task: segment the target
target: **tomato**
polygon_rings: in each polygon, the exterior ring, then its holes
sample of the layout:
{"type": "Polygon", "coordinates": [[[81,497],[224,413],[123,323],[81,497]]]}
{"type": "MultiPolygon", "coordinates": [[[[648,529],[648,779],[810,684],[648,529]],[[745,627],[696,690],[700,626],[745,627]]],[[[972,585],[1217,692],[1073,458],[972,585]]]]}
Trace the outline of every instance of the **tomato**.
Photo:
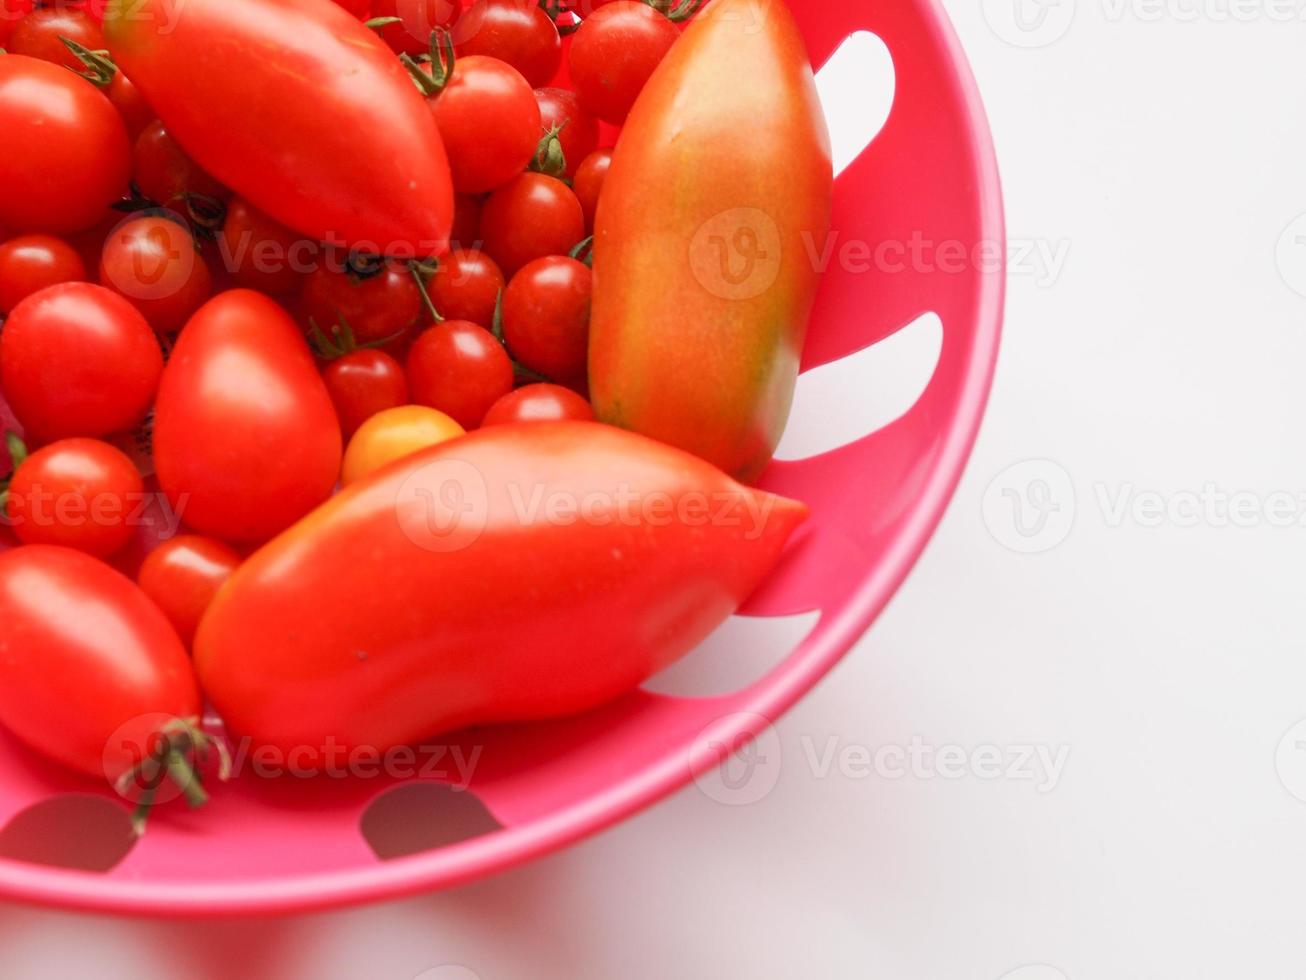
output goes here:
{"type": "Polygon", "coordinates": [[[415,403],[435,408],[449,415],[465,429],[470,430],[478,426],[490,406],[513,387],[514,372],[511,360],[500,342],[484,328],[466,321],[447,320],[420,333],[408,354],[406,369],[410,396],[415,403]]]}
{"type": "Polygon", "coordinates": [[[0,315],[8,313],[23,299],[35,292],[52,285],[86,280],[86,268],[78,252],[63,239],[46,235],[29,235],[16,237],[0,245],[0,315]]]}
{"type": "Polygon", "coordinates": [[[488,411],[482,423],[482,427],[507,424],[569,420],[585,421],[594,419],[594,413],[588,401],[571,389],[554,384],[539,383],[523,386],[500,398],[488,411]]]}
{"type": "Polygon", "coordinates": [[[539,173],[523,173],[490,196],[482,210],[481,231],[484,251],[494,258],[506,275],[510,276],[531,260],[551,255],[565,255],[585,237],[584,215],[576,195],[563,182],[539,173]]]}
{"type": "Polygon", "coordinates": [[[232,730],[257,744],[362,747],[383,751],[464,726],[550,718],[584,711],[622,695],[696,646],[740,605],[771,569],[808,510],[800,503],[742,486],[695,457],[609,426],[570,421],[490,427],[418,453],[352,485],[282,537],[250,557],[216,598],[196,636],[195,663],[205,690],[232,730]]]}
{"type": "Polygon", "coordinates": [[[228,201],[232,193],[192,160],[165,129],[161,121],[156,120],[145,128],[137,138],[133,148],[132,179],[144,197],[164,207],[188,214],[193,199],[198,198],[201,206],[228,201]]]}
{"type": "Polygon", "coordinates": [[[55,285],[27,297],[12,310],[0,335],[0,383],[9,405],[31,442],[37,443],[70,436],[101,436],[132,428],[146,416],[158,387],[163,362],[158,340],[141,314],[119,294],[87,282],[55,285]]]}
{"type": "Polygon", "coordinates": [[[475,249],[458,249],[441,258],[437,271],[428,284],[428,291],[436,308],[446,319],[467,320],[479,324],[491,324],[499,295],[505,286],[505,279],[497,264],[490,257],[475,249]]]}
{"type": "Polygon", "coordinates": [[[359,343],[370,344],[389,339],[400,339],[419,324],[423,311],[421,293],[408,267],[401,262],[353,257],[340,268],[329,261],[319,265],[305,278],[300,295],[300,317],[306,326],[311,322],[324,331],[329,331],[343,319],[359,343]]]}
{"type": "Polygon", "coordinates": [[[159,484],[186,524],[197,531],[231,542],[262,542],[289,526],[328,497],[336,483],[341,457],[341,431],[331,400],[304,339],[289,315],[273,300],[249,290],[233,290],[218,295],[198,311],[179,336],[161,382],[155,411],[154,454],[159,484]]]}
{"type": "Polygon", "coordinates": [[[462,13],[458,0],[372,0],[372,15],[377,18],[399,17],[401,21],[380,28],[378,33],[394,52],[399,54],[420,55],[429,51],[432,32],[452,27],[462,13]]]}
{"type": "Polygon", "coordinates": [[[189,228],[168,217],[143,216],[127,220],[112,232],[105,243],[99,269],[100,284],[122,295],[139,310],[154,329],[165,334],[175,334],[210,296],[212,289],[210,272],[196,245],[189,228]]]}
{"type": "Polygon", "coordinates": [[[583,109],[575,93],[567,89],[551,87],[536,89],[535,95],[541,114],[541,127],[545,133],[555,128],[559,129],[557,136],[566,162],[565,177],[573,177],[582,161],[588,157],[598,145],[599,133],[597,120],[583,109]]]}
{"type": "Polygon", "coordinates": [[[369,18],[371,6],[371,0],[332,0],[339,6],[355,18],[361,21],[369,18]]]}
{"type": "Polygon", "coordinates": [[[612,153],[611,149],[600,149],[587,156],[577,169],[573,182],[573,190],[581,204],[585,217],[587,230],[593,230],[600,193],[611,165],[612,153]]]}
{"type": "Polygon", "coordinates": [[[323,371],[323,378],[336,410],[344,435],[349,437],[367,420],[381,412],[407,404],[408,390],[404,368],[394,357],[382,351],[370,349],[361,349],[347,353],[331,362],[323,371]]]}
{"type": "Polygon", "coordinates": [[[316,265],[317,250],[314,244],[269,217],[241,198],[234,198],[228,206],[224,223],[217,241],[223,265],[237,285],[273,294],[281,294],[293,291],[301,285],[305,273],[316,265]]]}
{"type": "Polygon", "coordinates": [[[476,196],[464,194],[455,194],[455,216],[450,238],[451,249],[479,247],[479,227],[481,208],[481,200],[476,196]]]}
{"type": "MultiPolygon", "coordinates": [[[[585,19],[574,37],[569,57],[570,73],[581,105],[601,120],[621,125],[654,71],[680,36],[680,31],[667,17],[647,4],[636,0],[619,0],[604,6],[585,19]]],[[[747,88],[744,84],[726,84],[721,80],[749,78],[722,73],[713,80],[712,89],[747,88]]]]}
{"type": "Polygon", "coordinates": [[[802,37],[783,0],[716,0],[690,25],[629,118],[603,189],[596,219],[589,378],[597,418],[690,450],[742,479],[753,479],[769,461],[787,421],[808,319],[819,279],[807,245],[825,240],[829,228],[833,180],[829,138],[802,37]],[[718,85],[720,78],[750,79],[749,85],[718,85]],[[784,134],[783,140],[756,139],[761,131],[784,134]]]}
{"type": "Polygon", "coordinates": [[[40,59],[80,73],[84,65],[59,38],[65,37],[93,51],[104,48],[104,39],[98,26],[82,9],[60,5],[34,9],[23,17],[13,28],[7,50],[11,53],[40,59]]]}
{"type": "Polygon", "coordinates": [[[105,91],[109,99],[123,118],[130,139],[136,140],[144,130],[150,126],[155,119],[153,110],[139,90],[126,75],[119,71],[114,74],[105,91]]]}
{"type": "Polygon", "coordinates": [[[579,260],[561,256],[552,256],[528,262],[512,279],[503,295],[502,322],[505,341],[514,358],[529,369],[567,386],[581,386],[585,381],[592,286],[592,271],[579,260]]]}
{"type": "Polygon", "coordinates": [[[35,7],[35,0],[0,0],[0,46],[7,45],[14,28],[23,17],[35,7]]]}
{"type": "Polygon", "coordinates": [[[344,456],[341,479],[342,486],[350,485],[391,463],[424,449],[463,435],[466,431],[454,419],[435,409],[419,405],[406,405],[385,410],[371,417],[359,428],[350,441],[344,456]]]}
{"type": "Polygon", "coordinates": [[[337,5],[314,0],[185,0],[111,0],[105,15],[105,38],[112,56],[144,94],[180,144],[209,173],[272,218],[315,241],[331,241],[359,251],[419,258],[441,253],[446,247],[454,207],[448,167],[438,128],[403,67],[378,35],[337,5]]]}
{"type": "Polygon", "coordinates": [[[478,0],[466,12],[455,32],[460,55],[484,55],[507,62],[520,72],[533,88],[549,84],[560,68],[562,55],[560,38],[557,28],[536,0],[478,0]]]}
{"type": "Polygon", "coordinates": [[[195,632],[204,613],[223,584],[241,563],[240,554],[218,540],[197,535],[182,534],[161,543],[146,557],[137,574],[137,581],[140,587],[166,616],[187,648],[191,646],[195,632]]]}
{"type": "Polygon", "coordinates": [[[103,218],[109,205],[127,191],[130,149],[124,122],[107,98],[93,86],[68,70],[39,60],[11,54],[0,57],[0,188],[0,225],[13,233],[39,231],[65,234],[89,228],[103,218]]]}
{"type": "Polygon", "coordinates": [[[48,544],[68,546],[103,559],[121,550],[133,536],[145,499],[142,479],[132,461],[118,448],[96,439],[70,438],[51,443],[23,459],[10,480],[5,513],[19,540],[26,544],[48,544]]]}

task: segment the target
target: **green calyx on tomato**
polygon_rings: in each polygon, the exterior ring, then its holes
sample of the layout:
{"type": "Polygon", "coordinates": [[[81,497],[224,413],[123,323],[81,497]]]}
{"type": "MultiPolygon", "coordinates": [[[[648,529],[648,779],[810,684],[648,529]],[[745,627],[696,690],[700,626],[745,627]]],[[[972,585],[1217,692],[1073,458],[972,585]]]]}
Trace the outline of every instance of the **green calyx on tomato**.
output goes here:
{"type": "Polygon", "coordinates": [[[163,782],[172,780],[192,808],[200,806],[207,802],[209,796],[203,787],[197,763],[204,762],[212,749],[218,760],[218,778],[223,781],[230,778],[232,766],[230,754],[224,742],[201,730],[198,718],[175,719],[164,724],[159,730],[151,751],[135,768],[127,770],[118,778],[115,788],[123,797],[136,792],[136,805],[131,815],[131,826],[138,837],[144,832],[147,820],[163,782]]]}
{"type": "Polygon", "coordinates": [[[564,122],[560,125],[553,125],[540,141],[530,166],[530,170],[561,180],[566,183],[567,161],[559,136],[568,123],[564,122]]]}
{"type": "Polygon", "coordinates": [[[306,336],[310,346],[317,357],[326,361],[336,360],[350,353],[361,350],[380,349],[400,338],[403,334],[402,331],[376,340],[359,343],[351,326],[343,314],[338,314],[338,322],[330,327],[329,332],[322,329],[313,318],[309,318],[310,328],[306,336]]]}
{"type": "Polygon", "coordinates": [[[428,99],[438,96],[449,83],[453,75],[456,59],[455,49],[452,35],[447,29],[436,29],[431,32],[429,53],[421,56],[421,62],[406,53],[400,55],[400,60],[408,71],[421,94],[428,99]],[[429,65],[429,69],[423,67],[423,63],[429,65]]]}
{"type": "Polygon", "coordinates": [[[645,0],[648,4],[661,13],[674,23],[679,23],[689,20],[702,8],[704,0],[645,0]]]}
{"type": "Polygon", "coordinates": [[[85,78],[101,89],[107,88],[118,70],[116,65],[105,51],[94,51],[66,36],[60,36],[59,39],[84,66],[86,70],[82,73],[85,78]]]}
{"type": "Polygon", "coordinates": [[[436,274],[439,268],[438,259],[432,258],[424,261],[410,260],[409,265],[409,271],[418,290],[427,312],[431,317],[434,323],[444,322],[445,318],[439,311],[433,301],[428,288],[431,280],[436,274]]]}
{"type": "Polygon", "coordinates": [[[5,442],[11,465],[9,473],[0,483],[0,515],[7,515],[9,486],[28,455],[28,449],[22,438],[12,431],[7,431],[5,435],[5,442]]]}

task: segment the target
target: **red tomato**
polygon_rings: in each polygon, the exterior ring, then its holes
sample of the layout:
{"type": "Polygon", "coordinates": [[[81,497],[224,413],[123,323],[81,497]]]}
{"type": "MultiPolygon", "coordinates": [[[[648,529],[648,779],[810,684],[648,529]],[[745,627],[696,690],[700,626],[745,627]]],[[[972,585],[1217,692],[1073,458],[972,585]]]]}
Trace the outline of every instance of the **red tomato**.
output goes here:
{"type": "Polygon", "coordinates": [[[86,280],[86,268],[78,252],[63,239],[46,235],[29,235],[18,237],[0,244],[0,316],[8,313],[23,299],[35,292],[52,285],[86,280]]]}
{"type": "Polygon", "coordinates": [[[0,0],[0,46],[7,45],[14,28],[27,12],[31,11],[35,5],[35,0],[0,0]]]}
{"type": "Polygon", "coordinates": [[[536,89],[535,96],[541,112],[541,128],[546,133],[556,127],[560,128],[557,135],[566,163],[565,177],[573,177],[582,161],[588,157],[598,145],[599,133],[597,120],[583,109],[575,93],[567,89],[551,87],[536,89]]]}
{"type": "Polygon", "coordinates": [[[482,427],[495,425],[568,420],[589,421],[594,420],[594,413],[588,401],[571,389],[554,384],[538,383],[524,386],[502,397],[492,406],[483,419],[482,427]]]}
{"type": "Polygon", "coordinates": [[[13,27],[7,50],[11,53],[40,59],[81,73],[84,65],[59,38],[65,37],[93,51],[104,49],[104,40],[99,27],[83,10],[64,5],[37,8],[25,16],[13,27]]]}
{"type": "Polygon", "coordinates": [[[332,0],[339,6],[357,19],[362,20],[369,19],[371,4],[370,0],[332,0]]]}
{"type": "Polygon", "coordinates": [[[461,10],[458,0],[372,0],[372,16],[378,18],[399,17],[401,22],[382,26],[377,32],[394,52],[399,54],[420,55],[429,52],[432,32],[452,27],[459,18],[461,10]]]}
{"type": "Polygon", "coordinates": [[[414,403],[438,409],[451,417],[467,430],[477,427],[492,404],[512,389],[514,378],[512,363],[502,344],[484,328],[466,321],[448,320],[428,329],[418,336],[409,353],[406,368],[410,396],[414,403]]]}
{"type": "Polygon", "coordinates": [[[122,71],[116,71],[104,91],[123,119],[130,139],[134,141],[138,139],[141,133],[155,121],[155,113],[140,91],[122,71]]]}
{"type": "Polygon", "coordinates": [[[450,238],[451,249],[477,248],[479,240],[479,226],[482,203],[479,197],[463,194],[455,194],[455,216],[450,238]]]}
{"type": "Polygon", "coordinates": [[[680,35],[678,28],[664,15],[647,4],[636,0],[620,0],[603,6],[584,21],[574,37],[569,57],[571,77],[581,103],[587,110],[603,120],[618,125],[623,122],[650,77],[680,35]]]}
{"type": "Polygon", "coordinates": [[[478,0],[466,12],[455,32],[460,55],[484,55],[502,60],[516,68],[534,88],[550,84],[561,65],[561,40],[556,26],[536,0],[478,0]]]}
{"type": "Polygon", "coordinates": [[[204,536],[183,534],[162,543],[146,557],[137,574],[137,582],[146,595],[160,608],[176,630],[183,643],[189,648],[201,618],[222,585],[241,563],[240,555],[224,543],[204,536]]]}
{"type": "Polygon", "coordinates": [[[584,215],[576,195],[563,182],[539,173],[523,173],[490,196],[482,210],[481,229],[484,251],[494,258],[506,275],[510,276],[531,260],[551,255],[565,255],[585,237],[584,215]]]}
{"type": "Polygon", "coordinates": [[[218,239],[218,246],[224,267],[238,285],[272,294],[288,293],[300,286],[305,273],[315,266],[318,258],[315,245],[256,209],[242,198],[234,198],[228,206],[224,224],[218,239]]]}
{"type": "Polygon", "coordinates": [[[231,192],[206,172],[185,153],[160,122],[156,120],[145,128],[135,142],[132,158],[132,179],[142,194],[151,201],[184,214],[188,214],[188,202],[195,195],[223,203],[230,198],[231,192]]]}
{"type": "Polygon", "coordinates": [[[0,335],[0,388],[30,441],[36,443],[69,436],[101,436],[132,428],[145,417],[158,387],[163,361],[158,340],[141,314],[120,295],[92,283],[68,283],[50,287],[26,298],[12,310],[0,335]]]}
{"type": "Polygon", "coordinates": [[[123,120],[103,93],[68,70],[39,60],[11,54],[0,57],[0,189],[0,225],[12,232],[38,231],[69,233],[87,229],[104,218],[108,206],[124,194],[129,178],[130,148],[123,120]]]}
{"type": "Polygon", "coordinates": [[[174,334],[182,328],[190,317],[210,296],[212,289],[210,272],[196,245],[189,228],[168,217],[145,216],[128,219],[112,232],[105,243],[99,269],[100,284],[122,295],[139,310],[154,329],[165,334],[174,334]]]}
{"type": "Polygon", "coordinates": [[[577,170],[573,182],[573,190],[581,204],[585,216],[587,229],[592,232],[600,194],[612,161],[612,151],[608,149],[600,149],[586,157],[577,170]]]}
{"type": "Polygon", "coordinates": [[[351,436],[366,420],[379,413],[408,403],[408,387],[404,368],[394,357],[382,351],[370,349],[362,349],[347,353],[333,361],[323,370],[323,378],[334,405],[345,437],[351,436]]]}
{"type": "Polygon", "coordinates": [[[492,322],[499,295],[505,286],[505,279],[497,264],[490,257],[475,249],[458,249],[440,258],[438,270],[428,283],[428,291],[436,308],[445,319],[466,320],[479,324],[488,324],[492,322]]]}
{"type": "Polygon", "coordinates": [[[332,403],[304,339],[287,313],[271,299],[248,289],[224,292],[202,307],[180,334],[160,384],[155,414],[154,454],[160,485],[185,523],[196,530],[231,542],[262,542],[289,526],[328,497],[336,483],[342,452],[341,431],[332,403]]]}
{"type": "Polygon", "coordinates": [[[133,536],[145,499],[142,479],[132,461],[118,448],[96,439],[68,438],[47,445],[22,461],[12,476],[7,495],[7,516],[18,538],[25,544],[64,545],[104,559],[122,549],[133,536]]]}
{"type": "Polygon", "coordinates": [[[343,318],[359,344],[374,344],[388,338],[401,339],[420,322],[423,311],[421,293],[409,269],[404,263],[387,260],[365,260],[350,259],[343,269],[327,262],[318,266],[305,278],[300,295],[300,314],[305,327],[312,323],[328,334],[343,318]]]}
{"type": "Polygon", "coordinates": [[[591,269],[570,257],[551,256],[528,263],[512,279],[503,295],[502,319],[505,342],[517,361],[532,370],[565,385],[578,386],[585,382],[592,284],[591,269]]]}

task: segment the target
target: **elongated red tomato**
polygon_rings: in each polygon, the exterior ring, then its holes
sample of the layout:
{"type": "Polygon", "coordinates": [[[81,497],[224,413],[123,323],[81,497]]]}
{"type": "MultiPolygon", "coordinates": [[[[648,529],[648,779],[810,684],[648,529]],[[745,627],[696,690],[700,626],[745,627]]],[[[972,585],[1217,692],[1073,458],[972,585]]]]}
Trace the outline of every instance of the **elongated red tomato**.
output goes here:
{"type": "Polygon", "coordinates": [[[494,426],[423,451],[355,484],[247,560],[215,599],[196,634],[195,657],[202,685],[234,731],[282,748],[322,746],[328,737],[345,746],[385,749],[466,725],[553,717],[585,710],[620,695],[691,649],[738,607],[772,567],[790,535],[807,515],[803,504],[742,486],[689,454],[589,421],[494,426]]]}
{"type": "Polygon", "coordinates": [[[206,170],[277,221],[310,237],[376,253],[424,257],[444,250],[452,219],[452,194],[447,161],[437,128],[423,100],[387,45],[341,7],[315,0],[114,0],[106,11],[104,34],[112,56],[142,92],[179,144],[206,170]]]}
{"type": "Polygon", "coordinates": [[[181,332],[160,384],[155,416],[154,455],[160,485],[187,526],[229,542],[261,542],[289,526],[329,496],[339,473],[342,449],[341,430],[331,401],[305,340],[290,316],[271,299],[249,290],[234,290],[219,295],[201,308],[181,332]]]}

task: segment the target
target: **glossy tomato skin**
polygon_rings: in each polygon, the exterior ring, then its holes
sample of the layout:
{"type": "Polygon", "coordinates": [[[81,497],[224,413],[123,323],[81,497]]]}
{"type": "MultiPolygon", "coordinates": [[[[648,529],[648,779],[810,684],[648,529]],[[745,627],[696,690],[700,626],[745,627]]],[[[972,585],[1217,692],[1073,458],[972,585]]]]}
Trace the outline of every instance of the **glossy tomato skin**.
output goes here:
{"type": "Polygon", "coordinates": [[[170,335],[180,330],[191,316],[209,297],[212,291],[211,273],[188,228],[177,221],[164,217],[146,216],[127,220],[117,227],[105,241],[99,268],[100,284],[120,294],[137,308],[156,331],[170,335]]]}
{"type": "Polygon", "coordinates": [[[237,285],[276,295],[292,292],[301,286],[305,273],[317,265],[317,248],[301,236],[272,219],[241,198],[235,198],[228,204],[225,220],[218,239],[219,253],[224,267],[237,285]]]}
{"type": "MultiPolygon", "coordinates": [[[[574,38],[569,57],[570,71],[581,105],[600,119],[615,125],[622,124],[650,77],[680,36],[678,28],[664,15],[640,0],[619,0],[604,6],[585,19],[574,38]]],[[[727,86],[727,82],[719,81],[718,86],[727,86]]]]}
{"type": "Polygon", "coordinates": [[[27,235],[17,237],[0,244],[0,315],[7,314],[24,298],[46,287],[67,282],[85,281],[86,275],[85,265],[76,249],[61,238],[47,235],[27,235]]]}
{"type": "Polygon", "coordinates": [[[535,89],[535,96],[541,111],[541,126],[544,133],[559,126],[558,137],[566,163],[565,177],[573,178],[580,164],[597,148],[600,136],[597,119],[583,109],[575,92],[565,88],[547,87],[535,89]]]}
{"type": "Polygon", "coordinates": [[[106,558],[121,550],[133,536],[144,499],[143,481],[134,464],[122,451],[100,440],[70,437],[50,444],[31,454],[17,469],[9,486],[6,513],[17,537],[25,544],[43,544],[68,546],[98,558],[106,558]]]}
{"type": "Polygon", "coordinates": [[[161,382],[155,411],[154,454],[159,483],[185,524],[195,530],[232,543],[266,541],[329,497],[336,481],[341,459],[341,432],[332,404],[304,338],[289,315],[274,301],[250,290],[233,290],[218,295],[198,311],[179,336],[161,382]]]}
{"type": "Polygon", "coordinates": [[[145,198],[165,207],[186,215],[188,195],[199,195],[221,202],[227,201],[231,196],[231,192],[196,163],[180,146],[159,120],[155,120],[145,127],[135,141],[132,154],[132,180],[145,198]]]}
{"type": "Polygon", "coordinates": [[[341,477],[342,486],[353,484],[387,465],[421,450],[463,435],[466,430],[444,412],[422,405],[405,405],[386,410],[368,419],[351,438],[344,456],[341,477]]]}
{"type": "Polygon", "coordinates": [[[137,574],[138,585],[166,616],[185,645],[189,650],[200,620],[220,588],[241,563],[241,556],[234,549],[215,539],[193,534],[181,534],[161,543],[146,557],[137,574]]]}
{"type": "Polygon", "coordinates": [[[83,10],[70,6],[49,6],[35,9],[22,18],[13,29],[7,49],[11,53],[40,59],[80,73],[85,66],[59,38],[66,37],[92,51],[104,49],[104,40],[99,27],[83,10]]]}
{"type": "Polygon", "coordinates": [[[140,313],[118,294],[90,283],[68,283],[50,287],[24,299],[10,314],[0,335],[0,385],[30,444],[71,436],[102,436],[132,428],[146,416],[158,388],[163,361],[158,339],[140,313]]]}
{"type": "Polygon", "coordinates": [[[336,410],[344,436],[350,437],[369,419],[381,412],[408,404],[408,387],[403,365],[390,354],[374,349],[361,349],[347,353],[328,364],[323,372],[323,378],[336,410]]]}
{"type": "Polygon", "coordinates": [[[535,0],[478,0],[467,11],[454,33],[460,56],[483,55],[505,61],[522,74],[533,88],[549,84],[561,66],[562,51],[561,40],[556,26],[535,0]]]}
{"type": "Polygon", "coordinates": [[[458,0],[372,0],[372,17],[399,17],[401,22],[384,26],[377,32],[396,54],[406,53],[415,56],[427,53],[430,48],[430,38],[433,31],[451,28],[457,22],[462,9],[458,0]]]}
{"type": "Polygon", "coordinates": [[[466,430],[476,428],[492,404],[513,388],[514,374],[511,360],[500,342],[484,328],[467,321],[447,320],[420,333],[408,354],[406,369],[410,396],[416,404],[432,407],[450,416],[466,430]]]}
{"type": "Polygon", "coordinates": [[[427,107],[402,65],[382,39],[339,6],[315,0],[186,0],[111,0],[105,16],[105,38],[114,60],[140,88],[184,150],[217,179],[276,220],[310,238],[377,253],[424,257],[445,250],[452,217],[452,192],[443,145],[427,107]]]}
{"type": "Polygon", "coordinates": [[[473,249],[458,249],[441,258],[438,269],[428,284],[428,291],[436,308],[444,318],[454,320],[467,320],[479,324],[492,324],[495,307],[500,293],[505,287],[505,279],[496,262],[483,252],[473,249]]]}
{"type": "Polygon", "coordinates": [[[305,277],[300,294],[300,315],[306,328],[311,322],[327,333],[344,319],[358,343],[370,344],[387,340],[399,341],[419,324],[423,311],[421,294],[409,269],[403,263],[383,261],[376,270],[360,275],[329,262],[323,262],[305,277]]]}
{"type": "Polygon", "coordinates": [[[537,383],[520,387],[499,399],[487,413],[482,423],[482,427],[497,425],[570,420],[583,421],[594,421],[594,413],[588,401],[571,389],[555,384],[537,383]]]}
{"type": "Polygon", "coordinates": [[[523,173],[490,196],[482,210],[481,231],[484,251],[498,263],[505,275],[511,276],[529,261],[551,255],[565,255],[585,237],[584,214],[574,192],[561,181],[538,173],[523,173]]]}
{"type": "Polygon", "coordinates": [[[0,58],[0,188],[0,226],[12,233],[30,232],[71,233],[89,228],[105,217],[108,207],[127,191],[130,148],[123,120],[103,93],[64,67],[10,53],[0,58]]]}
{"type": "Polygon", "coordinates": [[[492,426],[419,453],[349,487],[285,535],[251,557],[233,577],[203,619],[194,653],[203,686],[232,729],[258,743],[320,745],[330,735],[347,747],[391,748],[466,725],[551,718],[587,710],[626,692],[697,645],[757,587],[807,513],[804,505],[742,486],[690,455],[616,429],[582,421],[492,426]]]}
{"type": "Polygon", "coordinates": [[[37,752],[80,772],[113,782],[140,762],[142,752],[166,719],[197,719],[201,710],[200,696],[191,664],[170,623],[133,582],[106,564],[72,549],[35,544],[0,553],[0,620],[5,623],[0,660],[0,723],[37,752]]]}
{"type": "Polygon", "coordinates": [[[530,262],[514,276],[503,296],[502,316],[505,341],[516,360],[532,370],[561,384],[576,387],[585,383],[592,290],[592,272],[584,263],[565,256],[551,256],[530,262]]]}
{"type": "Polygon", "coordinates": [[[577,170],[573,182],[573,190],[582,206],[587,230],[593,231],[599,198],[612,161],[612,151],[608,149],[600,149],[587,156],[577,170]]]}

